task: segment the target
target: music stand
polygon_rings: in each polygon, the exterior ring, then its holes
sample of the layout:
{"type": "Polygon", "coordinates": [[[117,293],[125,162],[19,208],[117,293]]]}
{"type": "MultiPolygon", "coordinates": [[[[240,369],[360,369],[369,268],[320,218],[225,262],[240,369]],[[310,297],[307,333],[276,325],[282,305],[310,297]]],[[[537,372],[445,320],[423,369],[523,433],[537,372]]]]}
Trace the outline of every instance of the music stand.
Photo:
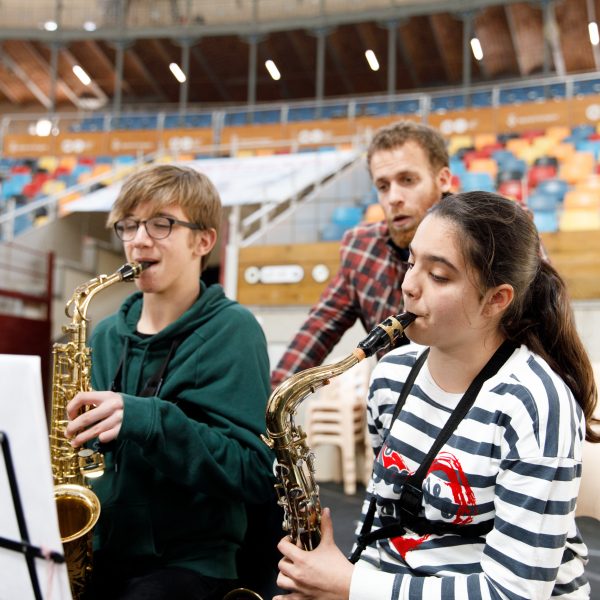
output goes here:
{"type": "Polygon", "coordinates": [[[48,437],[41,382],[41,362],[38,356],[0,355],[0,464],[0,574],[0,598],[18,598],[22,600],[40,600],[52,596],[53,600],[72,600],[69,581],[62,551],[52,487],[48,437]]]}

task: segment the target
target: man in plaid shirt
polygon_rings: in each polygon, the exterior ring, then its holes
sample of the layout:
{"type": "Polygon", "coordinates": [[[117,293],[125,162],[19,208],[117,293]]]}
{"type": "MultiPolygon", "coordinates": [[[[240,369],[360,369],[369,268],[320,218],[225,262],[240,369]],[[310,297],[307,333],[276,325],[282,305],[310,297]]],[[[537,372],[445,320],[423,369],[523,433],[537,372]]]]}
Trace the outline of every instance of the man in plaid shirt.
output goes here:
{"type": "Polygon", "coordinates": [[[359,319],[367,333],[388,316],[400,313],[403,307],[401,287],[407,267],[408,247],[418,226],[428,209],[450,190],[451,178],[448,155],[444,139],[436,130],[428,126],[408,121],[401,121],[378,130],[372,140],[367,153],[367,164],[386,218],[384,222],[361,225],[347,231],[342,240],[340,253],[341,261],[339,270],[321,296],[320,300],[310,311],[307,319],[289,346],[270,377],[273,388],[295,373],[310,367],[320,365],[346,331],[359,319]]]}

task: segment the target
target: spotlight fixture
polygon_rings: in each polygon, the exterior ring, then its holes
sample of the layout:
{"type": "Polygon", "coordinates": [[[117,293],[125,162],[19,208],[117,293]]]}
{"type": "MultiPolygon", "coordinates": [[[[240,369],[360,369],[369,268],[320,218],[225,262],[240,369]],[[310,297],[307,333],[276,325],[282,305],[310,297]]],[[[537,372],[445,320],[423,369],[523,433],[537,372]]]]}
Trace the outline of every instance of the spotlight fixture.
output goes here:
{"type": "Polygon", "coordinates": [[[83,85],[87,86],[91,83],[91,79],[82,67],[78,65],[74,65],[72,68],[73,72],[81,82],[83,85]]]}
{"type": "Polygon", "coordinates": [[[373,50],[369,49],[365,51],[365,56],[370,67],[373,71],[378,71],[380,67],[378,60],[373,50]]]}
{"type": "Polygon", "coordinates": [[[600,42],[600,37],[598,25],[595,21],[588,23],[588,29],[589,33],[590,41],[592,45],[597,46],[600,42]]]}
{"type": "Polygon", "coordinates": [[[267,70],[272,78],[274,80],[278,81],[281,77],[281,75],[277,67],[274,62],[275,61],[269,59],[269,60],[265,61],[265,66],[267,70]]]}
{"type": "Polygon", "coordinates": [[[481,61],[483,58],[483,52],[481,44],[478,38],[476,37],[475,37],[471,39],[470,43],[473,54],[476,60],[481,61]]]}
{"type": "Polygon", "coordinates": [[[177,80],[180,83],[184,83],[186,80],[186,76],[181,69],[178,64],[174,63],[170,63],[169,68],[174,76],[177,80]]]}

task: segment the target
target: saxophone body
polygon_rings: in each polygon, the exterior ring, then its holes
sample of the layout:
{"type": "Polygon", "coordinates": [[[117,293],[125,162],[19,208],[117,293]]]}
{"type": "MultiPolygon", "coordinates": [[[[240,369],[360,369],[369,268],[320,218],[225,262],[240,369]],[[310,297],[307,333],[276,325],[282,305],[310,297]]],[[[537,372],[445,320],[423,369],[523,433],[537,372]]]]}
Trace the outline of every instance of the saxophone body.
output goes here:
{"type": "Polygon", "coordinates": [[[294,375],[282,383],[274,390],[269,399],[266,414],[267,435],[262,440],[275,452],[278,502],[284,511],[283,529],[287,531],[293,543],[298,543],[306,550],[312,550],[318,546],[321,536],[320,531],[321,509],[318,486],[315,481],[314,455],[307,444],[305,431],[295,424],[294,418],[299,404],[310,394],[329,383],[330,379],[340,375],[364,359],[393,345],[410,323],[416,318],[413,314],[407,312],[388,318],[374,328],[347,357],[333,364],[309,368],[294,375]]]}
{"type": "Polygon", "coordinates": [[[91,575],[92,543],[92,531],[100,515],[100,502],[88,485],[85,479],[101,476],[104,468],[103,454],[88,448],[74,450],[64,433],[67,423],[66,406],[77,393],[91,390],[91,351],[86,345],[88,319],[87,311],[92,298],[100,291],[116,283],[135,279],[147,265],[138,263],[126,263],[110,276],[101,275],[77,287],[64,309],[71,322],[62,328],[67,337],[67,342],[53,344],[53,370],[50,427],[50,453],[55,498],[61,538],[73,596],[76,600],[83,595],[91,575]]]}

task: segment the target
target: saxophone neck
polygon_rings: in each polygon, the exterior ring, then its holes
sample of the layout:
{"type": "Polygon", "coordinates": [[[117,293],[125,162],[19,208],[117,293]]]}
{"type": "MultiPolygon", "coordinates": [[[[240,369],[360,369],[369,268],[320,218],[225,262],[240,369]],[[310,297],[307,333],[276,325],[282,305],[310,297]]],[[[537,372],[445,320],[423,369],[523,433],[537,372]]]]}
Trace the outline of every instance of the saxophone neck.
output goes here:
{"type": "Polygon", "coordinates": [[[275,437],[288,430],[287,417],[294,414],[298,406],[308,395],[313,393],[318,389],[328,384],[330,379],[341,374],[356,364],[365,357],[364,351],[357,348],[349,355],[343,359],[333,364],[309,368],[294,375],[280,384],[272,393],[267,404],[266,417],[268,434],[271,438],[275,437]]]}
{"type": "Polygon", "coordinates": [[[65,308],[65,313],[71,320],[71,326],[84,329],[87,321],[87,312],[90,302],[97,293],[109,286],[122,281],[130,281],[138,277],[143,270],[149,266],[149,263],[130,262],[123,265],[110,275],[100,275],[77,287],[73,293],[65,308]]]}

